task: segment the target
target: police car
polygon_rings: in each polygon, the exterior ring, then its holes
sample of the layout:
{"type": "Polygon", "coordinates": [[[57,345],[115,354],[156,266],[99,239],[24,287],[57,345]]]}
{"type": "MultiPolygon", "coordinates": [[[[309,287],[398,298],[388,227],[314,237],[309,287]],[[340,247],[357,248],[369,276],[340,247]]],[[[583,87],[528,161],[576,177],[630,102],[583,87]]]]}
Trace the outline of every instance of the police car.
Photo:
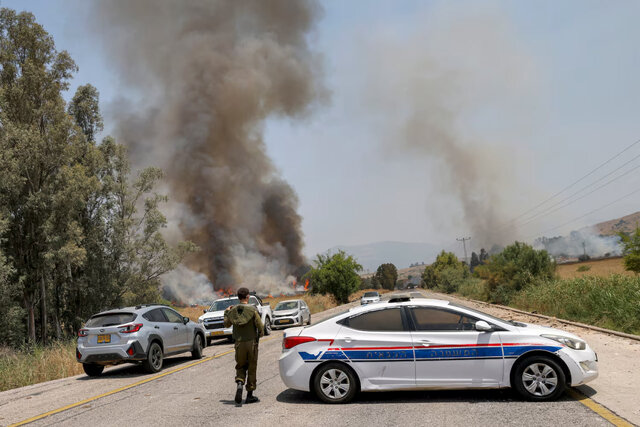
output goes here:
{"type": "Polygon", "coordinates": [[[568,386],[577,386],[595,379],[598,374],[597,355],[581,338],[564,331],[536,325],[504,320],[448,301],[428,299],[412,299],[408,296],[399,296],[384,302],[354,308],[309,327],[288,329],[284,335],[282,353],[279,360],[280,375],[284,383],[292,389],[313,392],[326,403],[347,403],[360,391],[423,389],[512,388],[529,401],[546,401],[558,398],[568,386]]]}

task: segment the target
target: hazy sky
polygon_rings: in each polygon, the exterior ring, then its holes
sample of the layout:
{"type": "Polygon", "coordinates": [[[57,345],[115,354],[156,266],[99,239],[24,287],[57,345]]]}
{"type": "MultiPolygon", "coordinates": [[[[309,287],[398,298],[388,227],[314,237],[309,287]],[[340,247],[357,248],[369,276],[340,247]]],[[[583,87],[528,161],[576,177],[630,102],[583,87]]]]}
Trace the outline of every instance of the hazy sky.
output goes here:
{"type": "MultiPolygon", "coordinates": [[[[336,245],[360,244],[383,240],[430,242],[457,249],[455,238],[477,232],[468,217],[477,204],[478,215],[494,217],[490,227],[507,222],[565,187],[640,138],[640,25],[640,1],[581,1],[491,2],[323,1],[324,16],[310,40],[322,58],[330,100],[302,121],[271,119],[265,128],[268,151],[284,177],[298,193],[308,256],[336,245]],[[411,136],[410,118],[422,115],[438,124],[445,122],[447,135],[455,140],[456,151],[430,146],[428,135],[411,136]],[[461,181],[456,180],[471,169],[473,174],[461,181]],[[466,208],[457,195],[467,194],[466,208]]],[[[84,1],[1,1],[1,6],[31,11],[54,37],[58,49],[68,49],[80,69],[72,83],[71,94],[77,85],[91,83],[99,89],[107,130],[111,125],[109,115],[123,88],[86,24],[88,9],[84,1]]],[[[578,220],[569,221],[600,208],[640,188],[640,158],[606,178],[602,183],[629,171],[624,177],[567,207],[540,218],[512,230],[513,239],[565,233],[573,229],[640,210],[639,193],[578,220]]],[[[640,143],[545,206],[549,207],[640,154],[640,143]]]]}

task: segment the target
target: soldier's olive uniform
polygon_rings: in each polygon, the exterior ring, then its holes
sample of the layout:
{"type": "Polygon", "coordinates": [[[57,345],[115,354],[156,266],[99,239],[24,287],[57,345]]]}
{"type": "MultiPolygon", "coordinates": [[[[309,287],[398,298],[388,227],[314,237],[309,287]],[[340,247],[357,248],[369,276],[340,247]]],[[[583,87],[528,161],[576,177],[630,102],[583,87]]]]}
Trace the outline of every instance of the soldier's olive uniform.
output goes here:
{"type": "Polygon", "coordinates": [[[224,313],[224,324],[227,328],[233,325],[233,337],[235,341],[236,373],[236,380],[246,384],[247,391],[252,391],[256,389],[256,377],[258,354],[258,345],[259,337],[263,337],[264,327],[259,312],[254,306],[247,304],[239,304],[224,313]]]}

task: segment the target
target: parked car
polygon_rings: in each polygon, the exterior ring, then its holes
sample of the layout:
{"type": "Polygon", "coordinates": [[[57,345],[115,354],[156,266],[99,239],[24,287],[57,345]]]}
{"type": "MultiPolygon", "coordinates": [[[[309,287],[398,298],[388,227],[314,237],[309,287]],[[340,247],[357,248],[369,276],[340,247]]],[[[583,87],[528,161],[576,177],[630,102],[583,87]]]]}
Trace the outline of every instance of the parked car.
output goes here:
{"type": "MultiPolygon", "coordinates": [[[[211,341],[215,338],[225,337],[232,338],[232,327],[224,328],[224,311],[231,306],[238,305],[239,301],[237,297],[220,298],[213,302],[209,308],[205,310],[203,315],[199,317],[199,321],[204,327],[206,331],[207,345],[211,345],[211,341]]],[[[264,325],[264,334],[270,336],[273,319],[271,308],[268,304],[265,305],[260,298],[255,295],[249,295],[249,304],[254,305],[258,310],[261,316],[262,321],[264,325]]]]}
{"type": "Polygon", "coordinates": [[[536,325],[504,320],[467,307],[440,300],[401,298],[393,297],[386,303],[357,307],[309,327],[285,330],[279,365],[281,378],[288,387],[304,391],[313,390],[320,399],[329,403],[344,403],[352,400],[358,391],[417,389],[513,388],[526,399],[536,401],[556,400],[564,391],[566,386],[578,386],[593,380],[598,376],[597,356],[584,340],[566,331],[536,325]]]}
{"type": "Polygon", "coordinates": [[[311,314],[307,305],[303,300],[300,299],[296,300],[290,300],[279,302],[273,311],[273,328],[276,329],[291,326],[303,326],[306,322],[307,326],[311,324],[311,314]]]}
{"type": "Polygon", "coordinates": [[[157,304],[150,304],[105,311],[92,316],[78,332],[78,339],[76,353],[77,361],[81,363],[86,374],[90,376],[99,376],[103,371],[105,366],[123,363],[142,363],[146,371],[154,373],[162,369],[164,358],[186,352],[191,352],[193,359],[201,358],[205,340],[205,331],[203,326],[184,317],[170,307],[157,304]]]}
{"type": "Polygon", "coordinates": [[[373,303],[380,302],[380,294],[376,291],[371,291],[369,292],[365,292],[360,301],[361,305],[364,305],[373,303]]]}

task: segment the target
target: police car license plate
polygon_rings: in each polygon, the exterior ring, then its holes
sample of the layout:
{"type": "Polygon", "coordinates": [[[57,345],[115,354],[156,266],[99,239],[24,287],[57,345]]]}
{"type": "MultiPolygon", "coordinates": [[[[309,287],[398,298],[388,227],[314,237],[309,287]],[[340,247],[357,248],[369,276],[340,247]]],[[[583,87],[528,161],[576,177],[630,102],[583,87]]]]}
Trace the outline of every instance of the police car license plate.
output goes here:
{"type": "Polygon", "coordinates": [[[210,335],[213,336],[223,335],[224,332],[222,331],[212,331],[210,335]]]}
{"type": "Polygon", "coordinates": [[[97,338],[97,342],[98,344],[103,343],[109,343],[111,342],[111,338],[110,334],[107,334],[103,335],[98,335],[97,338]]]}

